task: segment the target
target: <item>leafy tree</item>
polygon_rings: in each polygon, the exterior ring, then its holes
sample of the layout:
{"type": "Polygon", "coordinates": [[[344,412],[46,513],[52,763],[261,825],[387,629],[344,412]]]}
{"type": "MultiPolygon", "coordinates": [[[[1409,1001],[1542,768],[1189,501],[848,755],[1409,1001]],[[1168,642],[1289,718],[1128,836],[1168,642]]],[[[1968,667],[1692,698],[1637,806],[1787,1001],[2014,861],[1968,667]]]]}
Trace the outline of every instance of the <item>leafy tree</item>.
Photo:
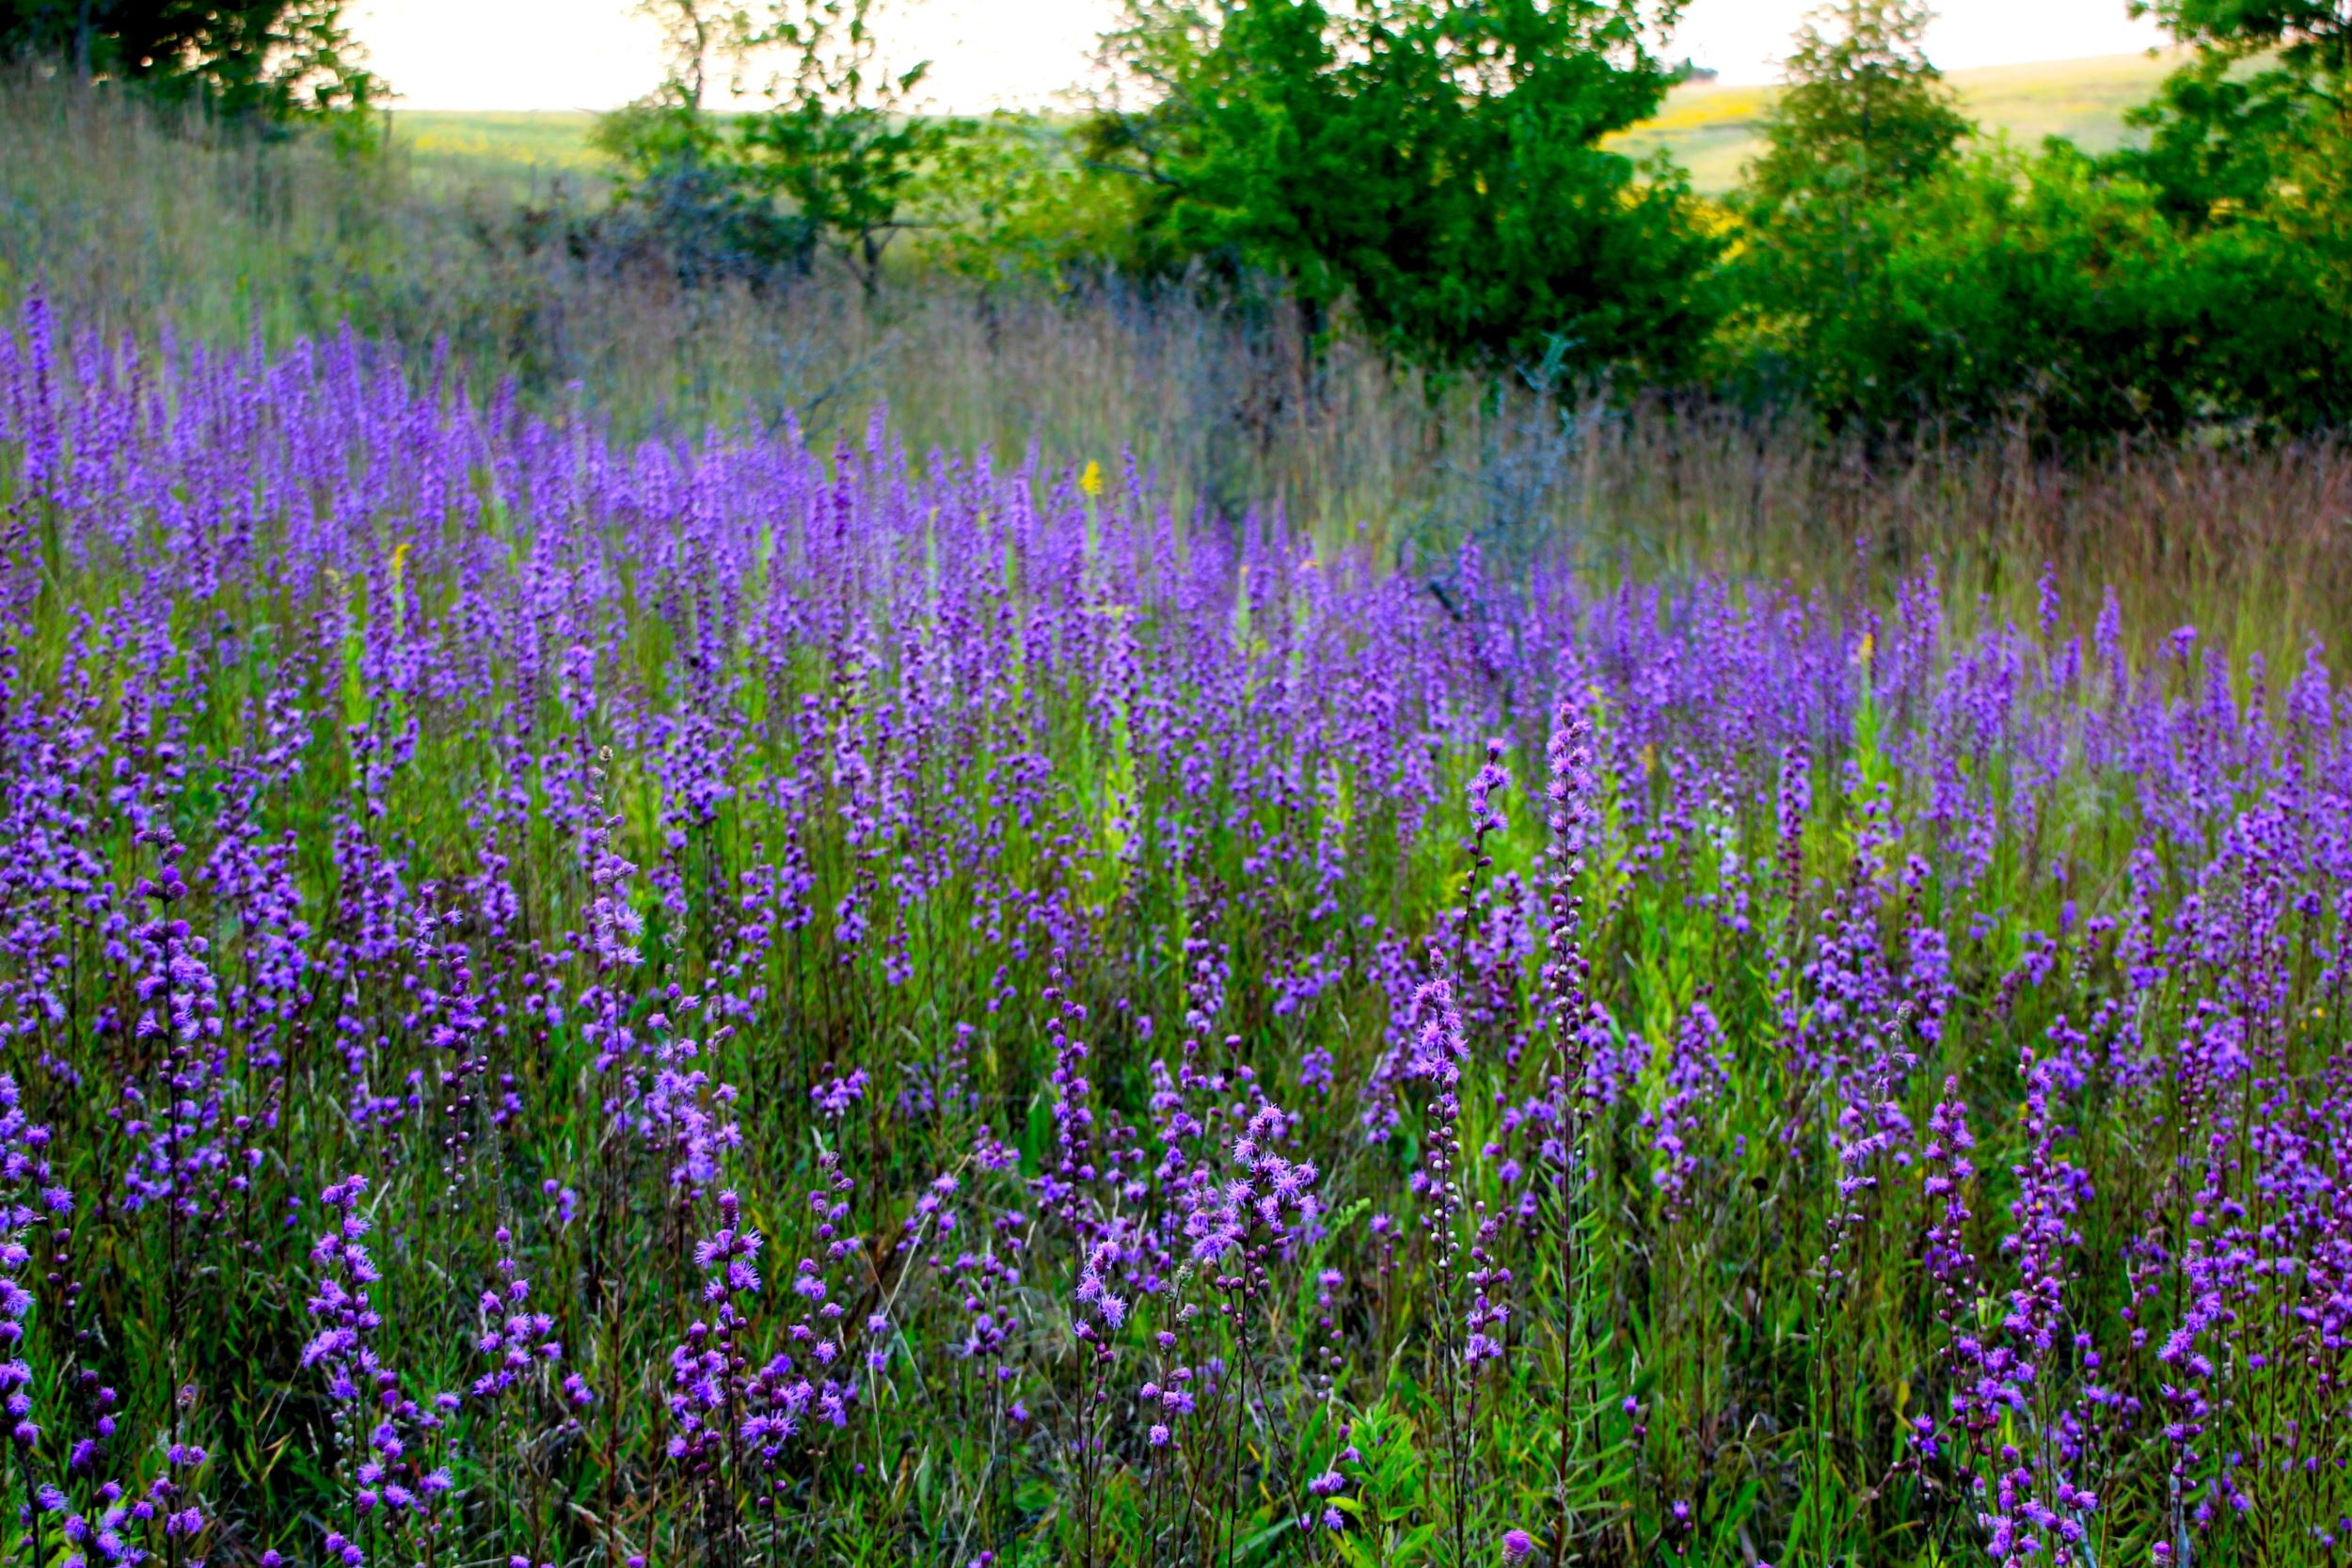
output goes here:
{"type": "MultiPolygon", "coordinates": [[[[1721,281],[1738,303],[1715,346],[1737,378],[1802,399],[1830,421],[1906,438],[1922,425],[1997,420],[2061,443],[2237,420],[2270,429],[2321,426],[2352,415],[2352,394],[2338,372],[2345,341],[2323,248],[2289,241],[2280,222],[2246,214],[2280,197],[2279,139],[2252,136],[2185,182],[2168,181],[2163,158],[2091,159],[2059,141],[2030,156],[2001,146],[1962,153],[1971,129],[1919,47],[1929,13],[1911,0],[1847,0],[1808,19],[1758,159],[1734,199],[1744,231],[1721,281]],[[2233,181],[2238,214],[2221,222],[2203,204],[2233,181]]],[[[2177,78],[2180,97],[2239,90],[2226,71],[2177,78]]],[[[2308,165],[2296,188],[2317,190],[2308,165]]]]}
{"type": "Polygon", "coordinates": [[[1073,159],[1068,139],[1056,127],[1033,115],[1003,110],[983,119],[953,122],[926,167],[917,206],[925,228],[925,258],[986,286],[1020,279],[1057,284],[1131,253],[1136,207],[1125,182],[1091,175],[1073,159]]]}
{"type": "Polygon", "coordinates": [[[1974,131],[1920,45],[1931,13],[1915,0],[1842,0],[1807,17],[1786,65],[1786,82],[1764,126],[1765,150],[1749,167],[1733,202],[1748,231],[1734,269],[1737,291],[1752,309],[1787,317],[1798,331],[1816,309],[1831,309],[1883,261],[1896,198],[1953,164],[1960,142],[1974,131]]]}
{"type": "Polygon", "coordinates": [[[1173,271],[1205,261],[1230,275],[1276,274],[1320,317],[1346,299],[1371,333],[1410,357],[1489,370],[1525,361],[1564,341],[1575,372],[1636,363],[1671,375],[1703,338],[1708,321],[1693,284],[1715,255],[1684,184],[1661,164],[1644,167],[1597,143],[1654,112],[1674,74],[1655,55],[1677,15],[1672,3],[1646,9],[1635,0],[1130,0],[1122,24],[1105,41],[1121,81],[1149,99],[1139,108],[1106,103],[1081,135],[1089,165],[1132,177],[1140,189],[1136,261],[1173,271]]]}
{"type": "Polygon", "coordinates": [[[767,283],[805,270],[817,247],[818,232],[803,216],[780,208],[769,195],[744,177],[718,123],[657,97],[599,118],[591,138],[622,168],[610,214],[594,225],[595,249],[610,258],[637,257],[667,263],[690,286],[730,278],[767,283]]]}
{"type": "Polygon", "coordinates": [[[1744,229],[1724,277],[1734,302],[1726,335],[1743,370],[1801,394],[1835,418],[1884,400],[1864,395],[1851,335],[1854,303],[1878,280],[1909,223],[1904,198],[1955,165],[1959,144],[1972,130],[1921,45],[1931,13],[1915,0],[1842,0],[1807,16],[1786,64],[1786,82],[1764,126],[1765,150],[1748,168],[1731,203],[1744,229]]]}
{"type": "Polygon", "coordinates": [[[675,102],[698,115],[705,109],[712,62],[739,55],[750,29],[749,14],[741,6],[725,4],[723,0],[636,0],[635,13],[653,23],[660,32],[662,51],[668,67],[664,83],[655,95],[657,99],[675,102]]]}
{"type": "Polygon", "coordinates": [[[1959,143],[1974,130],[1921,46],[1932,12],[1915,0],[1845,0],[1807,17],[1785,67],[1786,81],[1763,130],[1767,149],[1746,174],[1750,202],[1767,211],[1810,199],[1851,208],[1873,202],[1949,166],[1959,143]]]}
{"type": "Polygon", "coordinates": [[[763,16],[712,0],[645,0],[640,9],[661,24],[668,57],[665,80],[651,95],[599,122],[597,141],[627,171],[617,195],[621,208],[660,217],[675,230],[682,258],[729,251],[761,267],[804,261],[819,241],[834,246],[871,296],[879,285],[883,256],[896,235],[922,221],[914,211],[925,171],[967,127],[914,114],[914,93],[929,70],[927,62],[895,73],[882,69],[874,26],[878,0],[773,0],[763,16]],[[715,115],[705,105],[714,61],[724,61],[735,96],[748,96],[754,75],[764,71],[766,108],[715,115]]]}
{"type": "Polygon", "coordinates": [[[768,85],[772,106],[743,118],[738,124],[740,165],[755,186],[783,198],[835,248],[870,295],[878,289],[883,254],[896,235],[914,225],[912,201],[925,166],[959,128],[914,114],[915,90],[928,72],[928,61],[895,73],[882,67],[872,22],[876,0],[778,0],[766,25],[748,39],[752,51],[781,51],[787,61],[768,85]]]}
{"type": "Polygon", "coordinates": [[[2338,0],[2134,0],[2134,15],[2153,15],[2176,39],[2202,53],[2232,59],[2274,58],[2277,69],[2301,81],[2306,90],[2331,101],[2338,117],[2352,117],[2352,106],[2333,88],[2352,74],[2352,13],[2338,0]]]}
{"type": "Polygon", "coordinates": [[[607,255],[659,257],[690,285],[734,277],[765,280],[805,267],[815,246],[815,230],[798,215],[780,211],[770,196],[755,187],[735,161],[724,122],[705,109],[713,71],[739,58],[748,44],[750,23],[744,10],[707,0],[641,0],[636,10],[660,28],[665,77],[652,91],[623,109],[599,117],[590,139],[623,169],[610,216],[596,226],[596,246],[607,255]]]}
{"type": "MultiPolygon", "coordinates": [[[[2337,0],[2137,0],[2136,13],[2154,16],[2193,54],[2153,102],[2132,117],[2149,134],[2146,147],[2114,154],[2109,166],[2153,187],[2174,220],[2191,231],[2235,230],[2241,246],[2268,248],[2311,283],[2308,341],[2322,346],[2352,340],[2352,12],[2337,0]]],[[[2320,417],[2331,400],[2320,398],[2303,409],[2306,419],[2320,417]]]]}
{"type": "Polygon", "coordinates": [[[2194,226],[2266,212],[2283,198],[2291,205],[2313,194],[2341,193],[2340,182],[2327,178],[2352,144],[2352,12],[2328,0],[2140,0],[2134,11],[2153,15],[2194,53],[2153,101],[2130,118],[2151,133],[2146,148],[2122,151],[2114,161],[2159,188],[2176,217],[2194,226]]]}
{"type": "Polygon", "coordinates": [[[0,0],[0,55],[42,55],[70,61],[83,80],[122,80],[167,98],[197,98],[230,117],[277,120],[329,117],[363,126],[387,96],[385,84],[367,68],[345,23],[345,0],[0,0]]]}
{"type": "Polygon", "coordinates": [[[659,27],[666,70],[663,79],[652,91],[622,109],[600,117],[590,136],[593,143],[622,165],[635,182],[674,175],[680,169],[708,164],[723,140],[720,128],[707,114],[706,102],[713,58],[738,57],[746,46],[750,24],[744,10],[707,0],[638,0],[634,11],[659,27]]]}

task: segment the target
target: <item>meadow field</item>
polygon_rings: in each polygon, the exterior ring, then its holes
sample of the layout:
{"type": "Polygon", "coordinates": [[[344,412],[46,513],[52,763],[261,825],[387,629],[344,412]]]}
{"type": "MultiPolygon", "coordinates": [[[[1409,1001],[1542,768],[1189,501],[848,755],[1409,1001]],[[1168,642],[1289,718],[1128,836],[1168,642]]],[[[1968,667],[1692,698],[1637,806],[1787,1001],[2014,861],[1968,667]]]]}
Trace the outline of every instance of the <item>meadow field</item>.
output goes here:
{"type": "MultiPolygon", "coordinates": [[[[1988,133],[2029,147],[2047,135],[2064,135],[2090,150],[2104,153],[2133,137],[2124,114],[2147,99],[2180,58],[2170,52],[1955,71],[1947,76],[1962,103],[1988,133]]],[[[393,140],[425,179],[485,183],[527,195],[560,180],[592,189],[612,177],[612,166],[590,143],[596,116],[583,110],[526,112],[394,109],[393,140]]],[[[1696,190],[1712,197],[1726,193],[1763,146],[1760,128],[1777,94],[1772,87],[1694,83],[1675,88],[1655,117],[1614,138],[1611,144],[1636,154],[1663,153],[1688,173],[1696,190]]]]}
{"type": "Polygon", "coordinates": [[[53,1568],[1326,1565],[2330,1564],[2352,1558],[2352,456],[2325,433],[2053,448],[2026,423],[1887,441],[1689,398],[1443,379],[1300,319],[1105,276],[1023,293],[944,276],[685,288],[675,272],[550,238],[511,190],[218,134],[73,87],[18,78],[1,95],[0,383],[0,1348],[10,1560],[53,1568]]]}
{"type": "MultiPolygon", "coordinates": [[[[2107,152],[2135,139],[2125,114],[2145,102],[2180,59],[2174,51],[1953,71],[1946,76],[1959,102],[1987,135],[2027,146],[2058,135],[2093,152],[2107,152]]],[[[1620,135],[1613,144],[1638,154],[1663,153],[1707,196],[1721,196],[1735,187],[1743,166],[1764,150],[1763,125],[1778,95],[1777,87],[1694,82],[1675,88],[1652,119],[1620,135]]],[[[421,153],[441,134],[437,118],[426,119],[416,132],[421,153]]]]}

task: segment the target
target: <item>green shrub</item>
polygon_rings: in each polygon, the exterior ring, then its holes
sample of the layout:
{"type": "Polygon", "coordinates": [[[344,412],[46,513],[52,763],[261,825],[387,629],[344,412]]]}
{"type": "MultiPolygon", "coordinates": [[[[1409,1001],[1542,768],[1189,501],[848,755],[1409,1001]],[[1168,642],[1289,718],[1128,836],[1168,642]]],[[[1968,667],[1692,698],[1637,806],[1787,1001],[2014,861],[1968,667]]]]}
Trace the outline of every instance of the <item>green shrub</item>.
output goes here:
{"type": "Polygon", "coordinates": [[[2335,371],[2345,349],[2342,311],[2314,259],[2275,227],[2245,223],[2185,230],[2171,220],[2155,188],[2102,167],[2066,144],[2052,141],[2037,155],[1994,147],[1862,209],[1837,237],[1842,246],[1834,262],[1782,232],[1743,248],[1727,268],[1740,310],[1720,343],[1730,377],[1794,390],[1832,422],[1884,430],[1938,421],[2006,419],[2063,441],[2135,433],[2175,433],[2196,422],[2238,421],[2293,430],[2330,424],[2346,414],[2347,393],[2335,371]]]}
{"type": "Polygon", "coordinates": [[[1673,74],[1649,53],[1651,19],[1637,5],[1517,0],[1473,7],[1411,0],[1326,7],[1317,0],[1271,0],[1220,10],[1139,0],[1113,43],[1132,77],[1152,85],[1158,100],[1143,111],[1102,115],[1088,130],[1089,159],[1143,185],[1139,255],[1169,271],[1206,261],[1230,274],[1273,274],[1320,314],[1346,300],[1371,335],[1408,358],[1496,371],[1538,357],[1555,339],[1569,344],[1578,370],[1630,366],[1671,376],[1690,358],[1709,325],[1698,280],[1716,251],[1677,173],[1599,149],[1597,141],[1653,112],[1673,74]]]}

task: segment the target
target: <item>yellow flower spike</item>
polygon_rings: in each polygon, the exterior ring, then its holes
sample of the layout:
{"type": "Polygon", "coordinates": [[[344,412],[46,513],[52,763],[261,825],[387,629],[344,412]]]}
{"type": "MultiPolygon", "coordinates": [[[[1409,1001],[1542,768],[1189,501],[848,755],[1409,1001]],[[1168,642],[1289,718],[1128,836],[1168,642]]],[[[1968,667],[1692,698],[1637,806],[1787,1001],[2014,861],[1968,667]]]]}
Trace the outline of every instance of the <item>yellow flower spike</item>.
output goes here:
{"type": "Polygon", "coordinates": [[[1870,666],[1874,651],[1874,633],[1866,631],[1857,646],[1854,657],[1856,663],[1867,671],[1870,666]]]}
{"type": "Polygon", "coordinates": [[[1078,483],[1082,493],[1090,498],[1098,496],[1103,488],[1103,476],[1100,462],[1089,460],[1080,474],[1078,483]]]}
{"type": "Polygon", "coordinates": [[[404,539],[394,546],[389,559],[389,572],[391,604],[392,631],[395,640],[405,641],[405,567],[411,543],[404,539]]]}
{"type": "Polygon", "coordinates": [[[1640,764],[1642,774],[1645,779],[1650,776],[1654,769],[1657,758],[1656,747],[1654,743],[1645,743],[1640,753],[1640,764]]]}

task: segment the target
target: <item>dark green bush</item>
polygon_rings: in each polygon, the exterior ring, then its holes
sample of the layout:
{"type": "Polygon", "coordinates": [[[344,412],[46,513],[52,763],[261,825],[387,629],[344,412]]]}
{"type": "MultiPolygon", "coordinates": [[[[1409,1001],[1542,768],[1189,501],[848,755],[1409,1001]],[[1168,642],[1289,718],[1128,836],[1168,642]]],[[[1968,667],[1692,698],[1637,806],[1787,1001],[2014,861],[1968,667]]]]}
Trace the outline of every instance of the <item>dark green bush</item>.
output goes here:
{"type": "Polygon", "coordinates": [[[2175,433],[2195,422],[2242,420],[2295,430],[2336,422],[2346,414],[2347,391],[2336,371],[2345,348],[2342,313],[2314,258],[2274,226],[2242,222],[2187,230],[2171,220],[2158,191],[2056,143],[2030,156],[2002,147],[1970,155],[1941,173],[1867,206],[1835,234],[1779,232],[1735,256],[1726,272],[1739,312],[1720,341],[1728,373],[1791,388],[1833,422],[1893,428],[1929,421],[2023,419],[2039,432],[2066,438],[2144,432],[2175,433]]]}

